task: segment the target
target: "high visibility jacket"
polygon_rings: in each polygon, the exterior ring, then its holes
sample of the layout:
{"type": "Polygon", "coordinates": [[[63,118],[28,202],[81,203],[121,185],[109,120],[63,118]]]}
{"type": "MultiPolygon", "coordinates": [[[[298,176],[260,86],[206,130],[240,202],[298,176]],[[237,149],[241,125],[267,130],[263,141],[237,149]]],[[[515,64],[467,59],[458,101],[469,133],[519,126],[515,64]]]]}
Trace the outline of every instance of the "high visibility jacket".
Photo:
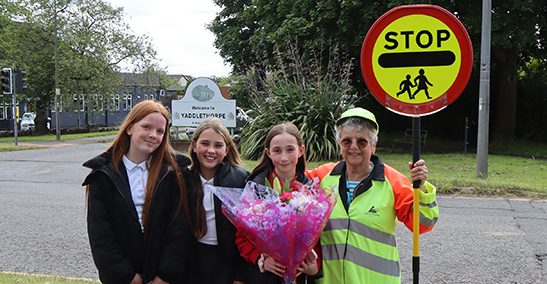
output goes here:
{"type": "MultiPolygon", "coordinates": [[[[377,157],[373,157],[374,169],[369,179],[360,183],[356,189],[356,194],[346,210],[344,202],[340,197],[340,192],[345,192],[345,165],[343,160],[334,167],[328,166],[332,170],[322,178],[321,184],[323,188],[333,188],[337,197],[337,202],[332,212],[328,222],[321,236],[321,243],[323,263],[323,278],[317,279],[317,283],[337,284],[364,283],[377,283],[388,284],[401,282],[400,276],[399,257],[394,236],[397,218],[412,231],[412,212],[413,190],[409,181],[406,177],[392,168],[382,163],[377,157]]],[[[434,186],[426,182],[425,192],[420,191],[420,233],[431,230],[436,222],[439,212],[435,201],[436,191],[434,186]]],[[[324,175],[319,173],[320,178],[324,175]]]]}

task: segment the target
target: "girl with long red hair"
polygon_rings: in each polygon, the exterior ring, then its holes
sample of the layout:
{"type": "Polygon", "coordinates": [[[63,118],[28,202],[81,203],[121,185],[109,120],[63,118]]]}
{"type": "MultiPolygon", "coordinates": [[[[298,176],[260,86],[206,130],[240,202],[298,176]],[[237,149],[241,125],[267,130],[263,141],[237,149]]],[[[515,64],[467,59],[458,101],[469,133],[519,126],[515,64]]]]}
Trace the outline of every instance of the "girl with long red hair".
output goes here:
{"type": "Polygon", "coordinates": [[[87,218],[88,232],[93,258],[98,270],[100,280],[104,283],[130,283],[134,284],[147,283],[184,283],[187,275],[185,270],[191,233],[187,220],[188,216],[188,204],[185,183],[180,170],[190,163],[190,159],[173,151],[169,139],[169,112],[161,103],[147,100],[139,103],[133,107],[120,127],[117,137],[106,151],[83,164],[92,170],[83,183],[87,188],[87,218]]]}

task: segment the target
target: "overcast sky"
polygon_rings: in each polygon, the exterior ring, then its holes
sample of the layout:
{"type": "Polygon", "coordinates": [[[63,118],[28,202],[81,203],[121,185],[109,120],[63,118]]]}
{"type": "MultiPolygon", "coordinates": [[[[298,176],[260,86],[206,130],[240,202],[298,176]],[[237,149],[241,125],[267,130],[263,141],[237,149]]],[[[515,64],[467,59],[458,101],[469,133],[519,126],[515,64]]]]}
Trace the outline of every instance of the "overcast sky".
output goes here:
{"type": "Polygon", "coordinates": [[[169,74],[182,74],[196,77],[201,76],[209,77],[213,75],[218,76],[227,76],[232,68],[224,62],[218,51],[213,45],[214,35],[204,27],[209,23],[220,9],[210,0],[105,0],[115,7],[124,7],[126,22],[130,25],[134,32],[140,35],[147,34],[151,39],[157,53],[157,57],[161,60],[160,65],[167,68],[169,74]]]}

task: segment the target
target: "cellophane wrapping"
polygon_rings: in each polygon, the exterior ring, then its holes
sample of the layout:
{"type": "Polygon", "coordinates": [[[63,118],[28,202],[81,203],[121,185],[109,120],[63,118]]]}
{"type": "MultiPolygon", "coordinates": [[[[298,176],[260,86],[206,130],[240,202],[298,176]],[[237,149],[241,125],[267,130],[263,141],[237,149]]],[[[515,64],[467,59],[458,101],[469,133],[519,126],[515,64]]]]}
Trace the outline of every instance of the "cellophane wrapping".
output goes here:
{"type": "Polygon", "coordinates": [[[308,254],[313,248],[318,240],[336,201],[331,190],[326,190],[320,187],[320,182],[316,179],[306,184],[299,183],[291,186],[292,191],[280,192],[269,187],[249,181],[243,189],[212,187],[213,193],[223,202],[223,212],[238,230],[244,230],[256,237],[256,246],[259,251],[272,257],[287,268],[284,277],[285,283],[291,283],[295,280],[298,268],[308,254]]]}

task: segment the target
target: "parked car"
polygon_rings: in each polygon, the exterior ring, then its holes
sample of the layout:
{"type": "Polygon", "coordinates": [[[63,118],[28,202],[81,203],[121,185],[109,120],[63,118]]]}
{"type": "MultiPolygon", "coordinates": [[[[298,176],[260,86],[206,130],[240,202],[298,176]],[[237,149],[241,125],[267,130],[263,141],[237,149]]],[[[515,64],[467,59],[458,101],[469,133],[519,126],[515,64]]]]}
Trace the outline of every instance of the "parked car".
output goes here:
{"type": "Polygon", "coordinates": [[[36,116],[37,115],[33,112],[26,112],[28,113],[24,113],[21,118],[20,125],[22,131],[34,130],[35,128],[35,124],[34,120],[36,116]]]}

